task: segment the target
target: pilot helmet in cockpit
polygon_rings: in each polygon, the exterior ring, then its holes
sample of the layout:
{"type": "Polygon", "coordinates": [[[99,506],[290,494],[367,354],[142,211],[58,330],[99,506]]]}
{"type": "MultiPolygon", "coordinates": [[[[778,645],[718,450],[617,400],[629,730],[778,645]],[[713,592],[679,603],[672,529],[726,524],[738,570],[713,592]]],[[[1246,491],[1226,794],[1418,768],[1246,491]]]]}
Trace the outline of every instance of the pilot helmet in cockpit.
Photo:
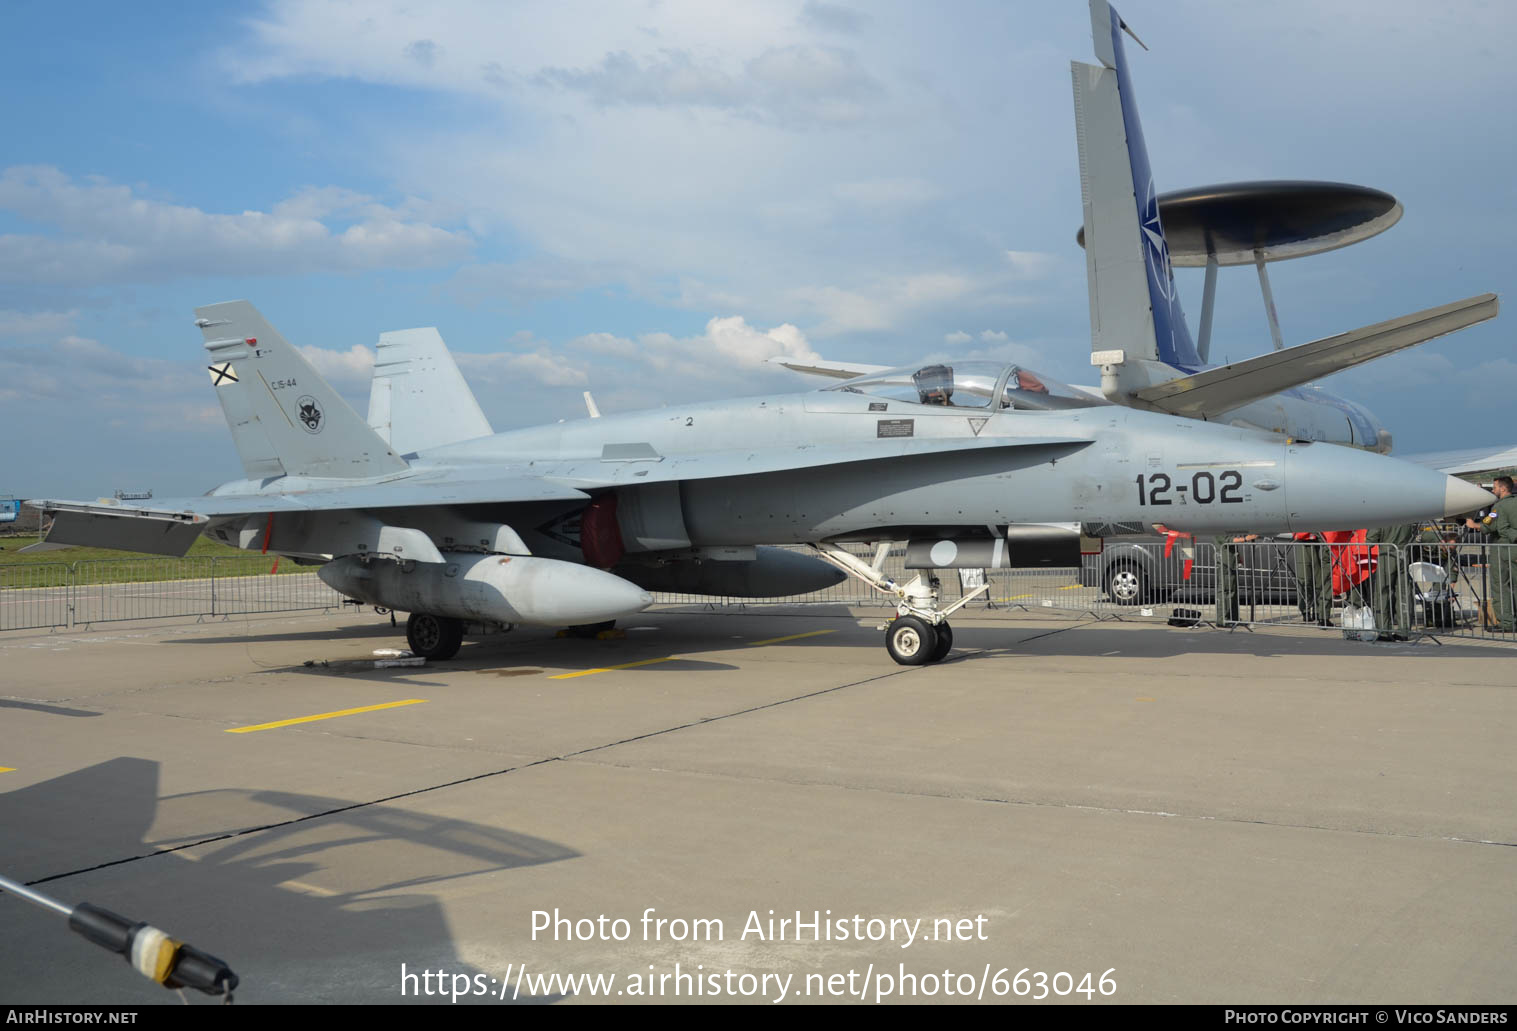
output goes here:
{"type": "Polygon", "coordinates": [[[949,405],[953,394],[953,373],[951,367],[940,364],[922,367],[913,374],[913,381],[918,392],[920,404],[949,405]]]}

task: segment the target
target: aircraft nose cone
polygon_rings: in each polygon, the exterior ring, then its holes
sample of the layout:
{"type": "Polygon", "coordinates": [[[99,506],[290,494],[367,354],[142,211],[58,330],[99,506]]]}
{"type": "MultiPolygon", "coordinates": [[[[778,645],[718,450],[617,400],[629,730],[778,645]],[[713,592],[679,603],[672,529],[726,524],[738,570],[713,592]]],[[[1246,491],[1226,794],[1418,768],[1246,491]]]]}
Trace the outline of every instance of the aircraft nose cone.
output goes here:
{"type": "Polygon", "coordinates": [[[1316,445],[1289,447],[1287,456],[1290,521],[1293,529],[1390,526],[1476,510],[1493,502],[1493,494],[1438,471],[1398,459],[1334,445],[1316,445]]]}
{"type": "Polygon", "coordinates": [[[1485,489],[1452,476],[1447,476],[1445,486],[1444,515],[1456,515],[1485,509],[1495,502],[1495,496],[1485,489]]]}

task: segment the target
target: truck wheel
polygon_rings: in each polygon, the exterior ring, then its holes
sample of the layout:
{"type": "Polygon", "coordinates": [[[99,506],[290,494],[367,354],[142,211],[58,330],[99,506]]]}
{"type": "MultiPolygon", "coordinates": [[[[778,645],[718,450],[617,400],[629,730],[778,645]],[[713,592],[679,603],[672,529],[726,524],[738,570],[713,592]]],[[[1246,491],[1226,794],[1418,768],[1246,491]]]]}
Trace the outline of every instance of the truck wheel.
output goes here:
{"type": "Polygon", "coordinates": [[[1148,580],[1148,576],[1141,566],[1131,562],[1124,562],[1115,565],[1108,570],[1106,575],[1105,592],[1114,603],[1121,605],[1135,605],[1149,600],[1150,586],[1148,580]]]}
{"type": "Polygon", "coordinates": [[[461,647],[463,635],[463,623],[458,619],[421,613],[413,613],[408,616],[406,632],[408,643],[413,654],[432,660],[444,660],[454,657],[461,647]]]}
{"type": "Polygon", "coordinates": [[[921,665],[930,662],[937,645],[937,632],[931,625],[918,617],[908,615],[899,617],[891,622],[886,631],[886,648],[893,660],[902,665],[921,665]]]}

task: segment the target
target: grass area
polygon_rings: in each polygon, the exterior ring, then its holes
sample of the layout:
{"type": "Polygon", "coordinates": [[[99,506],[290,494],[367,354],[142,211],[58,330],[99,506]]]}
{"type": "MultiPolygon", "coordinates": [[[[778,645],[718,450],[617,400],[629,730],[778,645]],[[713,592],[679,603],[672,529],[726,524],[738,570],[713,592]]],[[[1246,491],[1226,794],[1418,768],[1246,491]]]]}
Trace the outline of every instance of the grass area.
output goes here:
{"type": "MultiPolygon", "coordinates": [[[[55,567],[78,563],[79,582],[96,583],[139,582],[203,578],[209,575],[213,564],[206,560],[215,558],[215,576],[243,576],[268,574],[274,567],[276,556],[243,551],[203,537],[197,538],[187,555],[183,559],[98,548],[78,547],[21,555],[19,550],[36,541],[36,537],[0,537],[0,584],[9,578],[6,571],[28,567],[55,567]]],[[[312,571],[314,567],[300,566],[288,558],[279,560],[277,573],[281,575],[312,571]]],[[[38,586],[29,579],[26,583],[12,581],[12,586],[38,586]]],[[[36,577],[46,576],[48,569],[36,568],[36,577]]]]}

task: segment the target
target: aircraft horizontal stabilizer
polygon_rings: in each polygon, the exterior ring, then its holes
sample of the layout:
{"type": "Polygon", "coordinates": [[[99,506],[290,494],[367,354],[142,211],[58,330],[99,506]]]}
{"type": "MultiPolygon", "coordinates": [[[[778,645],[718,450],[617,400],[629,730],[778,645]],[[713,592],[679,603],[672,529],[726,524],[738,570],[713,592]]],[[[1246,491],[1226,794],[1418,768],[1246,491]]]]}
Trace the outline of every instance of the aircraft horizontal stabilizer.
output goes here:
{"type": "Polygon", "coordinates": [[[1135,399],[1172,414],[1189,417],[1212,418],[1258,399],[1490,319],[1498,315],[1498,296],[1488,293],[1231,364],[1180,377],[1134,392],[1135,399]]]}
{"type": "MultiPolygon", "coordinates": [[[[42,547],[31,545],[38,550],[80,545],[178,557],[185,555],[208,521],[205,515],[190,512],[161,509],[128,508],[102,503],[91,504],[60,502],[49,502],[45,510],[54,517],[42,547]]],[[[43,507],[43,503],[28,502],[34,507],[43,507]]]]}

